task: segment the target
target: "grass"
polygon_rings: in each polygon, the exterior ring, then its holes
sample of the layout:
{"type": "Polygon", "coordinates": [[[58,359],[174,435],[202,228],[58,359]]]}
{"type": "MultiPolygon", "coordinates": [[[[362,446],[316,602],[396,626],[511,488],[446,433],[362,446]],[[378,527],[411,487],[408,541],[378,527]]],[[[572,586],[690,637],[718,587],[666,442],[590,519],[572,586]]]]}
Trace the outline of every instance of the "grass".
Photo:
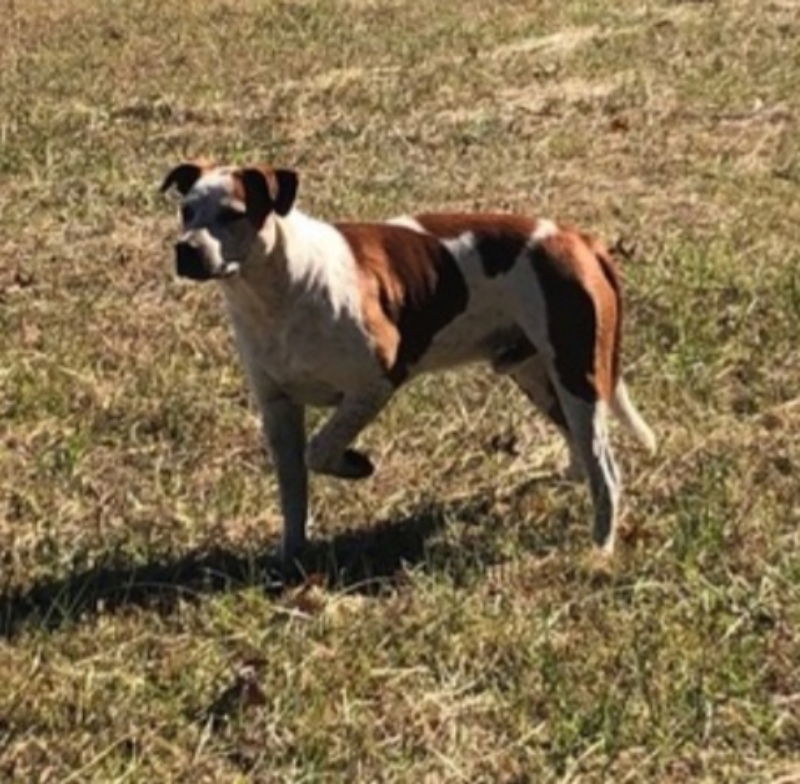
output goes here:
{"type": "Polygon", "coordinates": [[[800,782],[800,495],[800,353],[800,165],[798,17],[794,3],[569,0],[443,3],[384,0],[117,2],[110,0],[5,0],[0,40],[0,682],[0,779],[12,781],[800,782]],[[652,460],[616,433],[627,489],[623,540],[612,570],[600,571],[590,562],[586,492],[554,478],[566,455],[556,436],[511,387],[480,369],[414,384],[363,438],[380,471],[361,486],[314,480],[315,542],[306,583],[284,589],[270,581],[278,524],[275,494],[217,293],[174,280],[169,245],[177,224],[156,186],[171,164],[200,153],[225,161],[271,160],[300,169],[302,206],[319,215],[381,217],[421,209],[504,208],[562,217],[624,241],[628,307],[624,359],[633,391],[662,445],[652,460]]]}

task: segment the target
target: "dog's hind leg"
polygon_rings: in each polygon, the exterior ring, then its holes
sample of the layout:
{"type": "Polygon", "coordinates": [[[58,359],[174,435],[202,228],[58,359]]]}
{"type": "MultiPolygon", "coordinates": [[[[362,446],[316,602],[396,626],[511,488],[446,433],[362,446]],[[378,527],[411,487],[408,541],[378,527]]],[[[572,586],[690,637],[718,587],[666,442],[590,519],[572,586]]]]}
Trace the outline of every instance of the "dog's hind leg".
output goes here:
{"type": "Polygon", "coordinates": [[[567,473],[572,478],[588,478],[595,513],[593,534],[594,542],[608,552],[613,551],[615,529],[621,487],[620,474],[615,462],[608,437],[607,416],[607,405],[598,395],[590,379],[591,366],[581,370],[579,365],[561,362],[556,358],[549,372],[540,364],[538,369],[529,368],[512,375],[533,402],[545,411],[567,440],[570,452],[570,463],[567,473]]]}
{"type": "Polygon", "coordinates": [[[554,382],[572,438],[572,442],[587,476],[594,507],[593,538],[596,544],[608,553],[613,552],[621,486],[621,480],[608,437],[607,416],[607,404],[603,400],[576,394],[569,386],[569,382],[556,376],[554,382]]]}
{"type": "Polygon", "coordinates": [[[557,398],[573,448],[587,477],[594,506],[593,538],[596,544],[609,553],[613,550],[621,487],[620,477],[608,438],[607,413],[612,402],[617,363],[619,298],[604,276],[597,274],[597,263],[590,251],[577,240],[568,237],[555,242],[547,241],[533,248],[528,259],[517,265],[508,278],[508,294],[513,298],[519,324],[542,358],[550,384],[557,398]]]}
{"type": "Polygon", "coordinates": [[[555,389],[550,379],[547,367],[540,355],[535,354],[508,371],[509,375],[524,394],[556,427],[565,439],[569,448],[570,462],[564,474],[566,478],[577,480],[585,477],[581,461],[569,432],[567,421],[555,389]]]}
{"type": "Polygon", "coordinates": [[[358,435],[378,414],[391,397],[395,387],[389,382],[381,380],[369,386],[360,388],[354,392],[347,393],[331,417],[311,439],[306,454],[307,465],[314,472],[349,479],[357,479],[369,477],[374,472],[374,466],[368,457],[362,453],[349,447],[358,435]]]}

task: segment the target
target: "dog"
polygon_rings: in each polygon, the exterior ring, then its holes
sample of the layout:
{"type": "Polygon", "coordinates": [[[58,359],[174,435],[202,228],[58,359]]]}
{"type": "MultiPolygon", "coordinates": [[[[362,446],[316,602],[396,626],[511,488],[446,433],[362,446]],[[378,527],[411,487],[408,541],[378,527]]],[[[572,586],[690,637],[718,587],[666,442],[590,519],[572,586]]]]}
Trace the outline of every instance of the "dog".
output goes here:
{"type": "Polygon", "coordinates": [[[238,167],[189,162],[172,168],[161,185],[162,193],[174,187],[181,195],[182,232],[174,248],[177,274],[197,281],[218,280],[223,292],[243,367],[261,413],[264,436],[276,466],[283,525],[281,552],[285,564],[293,564],[305,547],[308,510],[308,471],[349,479],[367,478],[375,470],[368,456],[350,446],[402,385],[418,375],[478,361],[488,362],[497,373],[507,374],[561,432],[569,445],[572,471],[587,477],[594,508],[593,540],[603,553],[613,553],[622,484],[608,438],[608,412],[617,416],[652,453],[657,440],[632,403],[621,373],[622,298],[618,268],[608,250],[592,236],[547,220],[515,214],[423,214],[377,223],[330,223],[313,218],[295,207],[299,176],[295,171],[261,165],[238,167]],[[327,422],[307,441],[303,414],[307,405],[335,408],[327,422]]]}

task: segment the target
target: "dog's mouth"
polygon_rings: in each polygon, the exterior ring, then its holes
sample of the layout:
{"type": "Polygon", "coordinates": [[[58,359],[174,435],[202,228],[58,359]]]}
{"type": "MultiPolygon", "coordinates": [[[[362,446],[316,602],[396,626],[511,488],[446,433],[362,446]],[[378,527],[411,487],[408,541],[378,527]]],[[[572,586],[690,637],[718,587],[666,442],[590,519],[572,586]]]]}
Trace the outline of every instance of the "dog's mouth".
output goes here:
{"type": "Polygon", "coordinates": [[[205,266],[179,261],[176,266],[176,272],[178,276],[197,281],[205,281],[215,279],[228,279],[234,277],[240,273],[240,266],[239,262],[227,262],[218,270],[213,272],[209,270],[205,266]]]}
{"type": "Polygon", "coordinates": [[[222,268],[218,275],[221,278],[229,278],[239,274],[241,267],[240,261],[226,260],[224,263],[222,268]]]}
{"type": "Polygon", "coordinates": [[[210,264],[199,250],[190,246],[178,245],[176,249],[176,272],[178,276],[197,281],[205,281],[216,278],[229,278],[239,273],[241,266],[239,260],[224,260],[219,264],[210,264]]]}

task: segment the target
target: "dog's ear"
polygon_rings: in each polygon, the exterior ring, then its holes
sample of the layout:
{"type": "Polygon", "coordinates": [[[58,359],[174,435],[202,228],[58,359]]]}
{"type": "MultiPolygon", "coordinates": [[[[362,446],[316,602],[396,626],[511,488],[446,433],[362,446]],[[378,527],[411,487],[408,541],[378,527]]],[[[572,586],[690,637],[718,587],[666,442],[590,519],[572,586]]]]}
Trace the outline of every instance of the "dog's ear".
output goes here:
{"type": "Polygon", "coordinates": [[[177,166],[170,171],[165,178],[160,188],[161,193],[165,192],[174,185],[181,195],[186,195],[203,173],[203,169],[198,163],[184,163],[177,166]]]}
{"type": "Polygon", "coordinates": [[[286,215],[291,209],[295,201],[299,183],[299,178],[295,171],[288,169],[276,169],[274,173],[277,185],[277,192],[274,203],[275,211],[282,216],[286,215]]]}
{"type": "Polygon", "coordinates": [[[298,177],[295,171],[284,169],[275,170],[265,166],[259,166],[243,169],[239,174],[244,192],[244,199],[248,216],[256,226],[260,228],[271,211],[275,211],[279,216],[285,216],[291,209],[295,200],[298,186],[298,177]]]}

